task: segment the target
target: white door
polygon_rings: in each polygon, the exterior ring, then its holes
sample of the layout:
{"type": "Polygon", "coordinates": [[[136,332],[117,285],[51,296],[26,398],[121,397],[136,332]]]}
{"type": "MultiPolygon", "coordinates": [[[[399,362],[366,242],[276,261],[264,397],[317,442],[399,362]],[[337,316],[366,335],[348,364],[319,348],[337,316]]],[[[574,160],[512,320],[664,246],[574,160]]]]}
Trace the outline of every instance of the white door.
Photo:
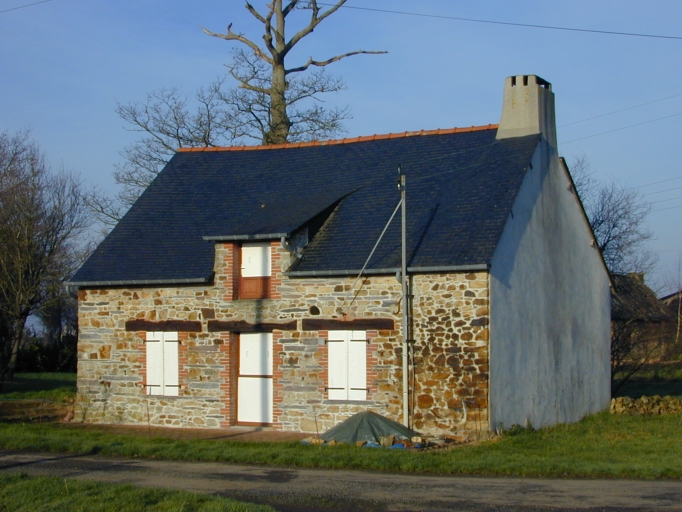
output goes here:
{"type": "Polygon", "coordinates": [[[239,423],[267,424],[272,423],[273,384],[272,375],[273,360],[272,351],[272,333],[267,333],[240,334],[239,349],[239,364],[237,418],[239,423]]]}

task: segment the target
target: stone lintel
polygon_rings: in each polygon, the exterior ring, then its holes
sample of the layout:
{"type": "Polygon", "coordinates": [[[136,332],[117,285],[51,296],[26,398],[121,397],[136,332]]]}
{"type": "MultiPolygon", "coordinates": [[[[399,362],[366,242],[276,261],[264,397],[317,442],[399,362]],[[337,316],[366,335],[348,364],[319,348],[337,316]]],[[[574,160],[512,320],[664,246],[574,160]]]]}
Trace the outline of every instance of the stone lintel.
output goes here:
{"type": "Polygon", "coordinates": [[[253,324],[242,320],[234,321],[210,320],[208,323],[208,332],[218,332],[225,331],[245,333],[268,332],[272,332],[273,330],[290,331],[295,331],[297,328],[297,321],[293,320],[289,322],[277,323],[259,323],[253,324]]]}
{"type": "Polygon", "coordinates": [[[167,332],[201,332],[201,322],[197,321],[176,320],[152,321],[138,319],[126,321],[126,331],[148,331],[152,332],[156,331],[167,332]]]}
{"type": "Polygon", "coordinates": [[[377,318],[366,318],[364,319],[347,320],[347,321],[332,319],[303,319],[302,331],[314,331],[345,330],[395,330],[393,319],[377,318]]]}

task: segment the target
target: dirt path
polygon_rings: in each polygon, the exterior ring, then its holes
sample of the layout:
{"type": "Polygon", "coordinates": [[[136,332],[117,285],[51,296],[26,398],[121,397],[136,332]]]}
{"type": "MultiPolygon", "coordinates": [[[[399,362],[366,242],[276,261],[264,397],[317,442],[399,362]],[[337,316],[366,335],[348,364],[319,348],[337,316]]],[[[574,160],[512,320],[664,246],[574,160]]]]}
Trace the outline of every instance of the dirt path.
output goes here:
{"type": "Polygon", "coordinates": [[[358,510],[363,511],[467,511],[594,510],[605,511],[628,510],[682,510],[682,482],[670,481],[585,480],[441,477],[334,470],[317,470],[231,465],[216,463],[195,463],[116,459],[88,456],[23,453],[0,451],[0,474],[21,473],[169,488],[211,493],[257,503],[265,503],[285,512],[358,510]]]}

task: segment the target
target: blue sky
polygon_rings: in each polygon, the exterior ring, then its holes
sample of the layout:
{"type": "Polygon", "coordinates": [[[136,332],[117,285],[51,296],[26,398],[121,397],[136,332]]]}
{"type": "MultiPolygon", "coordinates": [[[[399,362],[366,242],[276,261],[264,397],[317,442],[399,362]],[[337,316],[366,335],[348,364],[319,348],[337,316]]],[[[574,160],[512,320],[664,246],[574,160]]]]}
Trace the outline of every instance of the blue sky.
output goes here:
{"type": "MultiPolygon", "coordinates": [[[[506,26],[346,8],[329,18],[292,53],[289,64],[359,49],[388,51],[388,55],[352,57],[328,68],[345,79],[347,90],[327,99],[329,104],[348,105],[354,118],[346,123],[348,136],[495,123],[499,121],[504,77],[517,74],[536,74],[551,82],[556,96],[559,148],[569,162],[575,155],[585,155],[597,177],[640,189],[654,205],[648,223],[656,238],[650,246],[660,257],[660,269],[650,280],[660,285],[677,274],[682,255],[682,207],[682,176],[682,167],[676,152],[682,142],[682,40],[632,37],[506,26]],[[653,103],[568,126],[564,125],[649,102],[653,103]]],[[[77,172],[87,183],[113,189],[112,171],[120,150],[136,138],[113,111],[117,102],[137,101],[156,88],[176,86],[189,93],[224,72],[231,44],[202,34],[200,26],[222,33],[228,24],[257,40],[260,36],[259,24],[245,11],[243,0],[106,0],[51,0],[41,4],[0,13],[0,131],[30,128],[53,165],[77,172]]],[[[349,0],[348,6],[410,12],[420,14],[682,37],[682,3],[677,0],[566,0],[562,2],[482,0],[476,2],[456,0],[349,0]]],[[[37,0],[0,0],[0,12],[29,4],[37,0]]],[[[260,9],[265,1],[252,1],[260,9]]]]}

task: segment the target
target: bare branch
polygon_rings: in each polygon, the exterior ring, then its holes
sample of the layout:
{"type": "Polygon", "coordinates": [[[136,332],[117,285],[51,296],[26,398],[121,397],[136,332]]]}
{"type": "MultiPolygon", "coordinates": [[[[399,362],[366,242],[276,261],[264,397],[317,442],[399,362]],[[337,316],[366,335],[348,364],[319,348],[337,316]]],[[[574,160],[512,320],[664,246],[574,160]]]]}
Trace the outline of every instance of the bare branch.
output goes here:
{"type": "Polygon", "coordinates": [[[292,10],[296,8],[296,7],[299,2],[299,0],[291,0],[288,5],[283,8],[282,11],[283,16],[286,17],[292,10]]]}
{"type": "Polygon", "coordinates": [[[270,9],[264,21],[264,33],[263,38],[267,48],[271,55],[273,59],[278,56],[278,52],[272,42],[273,37],[272,36],[273,29],[272,26],[272,18],[275,12],[275,3],[274,1],[269,5],[270,9]]]}
{"type": "Polygon", "coordinates": [[[368,51],[358,50],[360,51],[355,51],[336,56],[325,61],[316,61],[310,58],[307,63],[302,66],[295,68],[287,69],[286,74],[301,72],[307,70],[310,66],[314,66],[323,67],[347,57],[362,54],[387,54],[387,51],[368,51]]]}
{"type": "Polygon", "coordinates": [[[347,0],[340,0],[337,4],[330,8],[321,15],[319,15],[319,9],[316,0],[311,0],[309,3],[309,7],[312,11],[311,18],[309,24],[294,35],[286,44],[282,54],[284,56],[304,37],[313,32],[317,25],[323,21],[326,18],[338,10],[347,0]]]}
{"type": "Polygon", "coordinates": [[[589,165],[584,157],[580,157],[572,163],[571,172],[578,192],[581,198],[597,242],[607,266],[611,272],[623,273],[634,272],[651,272],[657,260],[647,245],[654,235],[646,228],[646,219],[652,207],[636,189],[629,189],[616,183],[603,184],[594,179],[593,175],[589,170],[589,165]]]}
{"type": "Polygon", "coordinates": [[[260,58],[271,64],[273,62],[272,58],[266,55],[257,44],[253,42],[241,34],[234,33],[231,29],[232,23],[227,28],[227,34],[223,34],[215,33],[201,26],[203,32],[210,36],[230,41],[237,41],[249,47],[260,58]]]}
{"type": "Polygon", "coordinates": [[[246,2],[246,7],[249,12],[259,21],[265,25],[266,21],[264,17],[248,2],[246,2]]]}

